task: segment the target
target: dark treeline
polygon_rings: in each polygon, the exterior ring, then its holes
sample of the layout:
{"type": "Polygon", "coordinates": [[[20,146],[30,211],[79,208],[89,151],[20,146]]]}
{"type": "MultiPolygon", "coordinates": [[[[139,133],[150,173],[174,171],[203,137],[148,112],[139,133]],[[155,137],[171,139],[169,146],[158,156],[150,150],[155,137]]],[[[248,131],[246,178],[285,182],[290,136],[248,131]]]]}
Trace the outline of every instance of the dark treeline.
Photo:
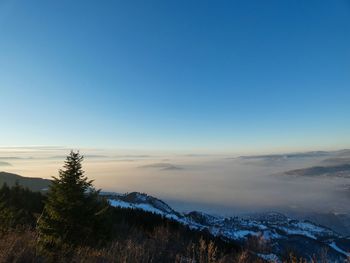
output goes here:
{"type": "Polygon", "coordinates": [[[9,229],[16,228],[25,228],[29,227],[31,228],[35,227],[38,215],[42,212],[46,198],[47,197],[39,192],[33,192],[28,189],[21,186],[17,184],[14,186],[10,187],[5,183],[0,189],[0,231],[5,231],[9,229]]]}

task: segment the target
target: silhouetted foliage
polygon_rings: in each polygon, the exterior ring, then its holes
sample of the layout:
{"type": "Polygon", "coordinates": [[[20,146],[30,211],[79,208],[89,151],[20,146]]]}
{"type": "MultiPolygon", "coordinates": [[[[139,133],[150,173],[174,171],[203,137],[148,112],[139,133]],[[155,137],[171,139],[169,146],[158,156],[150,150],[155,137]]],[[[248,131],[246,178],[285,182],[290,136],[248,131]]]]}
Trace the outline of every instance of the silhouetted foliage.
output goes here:
{"type": "Polygon", "coordinates": [[[4,231],[11,228],[26,227],[34,227],[36,223],[37,216],[42,212],[44,205],[45,196],[38,192],[33,192],[28,189],[16,184],[10,188],[6,183],[0,188],[0,229],[4,231]]]}
{"type": "Polygon", "coordinates": [[[45,249],[53,249],[62,245],[74,246],[82,244],[94,243],[98,240],[101,234],[99,227],[103,225],[102,222],[105,212],[108,208],[107,202],[103,199],[99,197],[99,191],[96,191],[92,185],[92,181],[88,180],[82,169],[83,156],[76,152],[71,151],[66,160],[63,169],[59,171],[59,177],[54,179],[49,189],[44,209],[38,223],[38,227],[40,234],[40,242],[45,249]]]}

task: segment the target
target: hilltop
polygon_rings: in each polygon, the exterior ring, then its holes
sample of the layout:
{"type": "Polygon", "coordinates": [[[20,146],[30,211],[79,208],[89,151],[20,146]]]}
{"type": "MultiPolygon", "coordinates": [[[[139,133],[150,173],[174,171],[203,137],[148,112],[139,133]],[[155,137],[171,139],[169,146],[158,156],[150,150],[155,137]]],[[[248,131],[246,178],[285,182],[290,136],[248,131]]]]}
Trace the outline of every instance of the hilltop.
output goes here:
{"type": "Polygon", "coordinates": [[[16,174],[4,172],[0,172],[0,186],[4,184],[5,182],[8,186],[12,186],[16,184],[16,182],[20,185],[21,185],[28,188],[33,191],[42,191],[46,189],[47,189],[51,182],[51,180],[40,178],[24,177],[16,174]]]}

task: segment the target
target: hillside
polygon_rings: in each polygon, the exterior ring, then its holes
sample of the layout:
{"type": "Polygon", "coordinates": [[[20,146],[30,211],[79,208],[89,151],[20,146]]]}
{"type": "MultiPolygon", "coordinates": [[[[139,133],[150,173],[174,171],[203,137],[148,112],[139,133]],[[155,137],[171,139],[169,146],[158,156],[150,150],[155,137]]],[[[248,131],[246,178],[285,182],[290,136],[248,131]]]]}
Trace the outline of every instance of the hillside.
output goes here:
{"type": "MultiPolygon", "coordinates": [[[[210,234],[209,232],[192,229],[174,220],[168,219],[157,213],[153,213],[137,209],[128,209],[109,206],[107,201],[103,198],[99,198],[99,203],[107,206],[94,218],[100,218],[100,223],[92,225],[88,230],[92,232],[91,241],[87,240],[87,235],[82,235],[79,244],[74,246],[66,241],[60,246],[43,247],[38,222],[42,217],[44,204],[47,200],[47,196],[39,192],[33,192],[20,186],[15,186],[11,188],[3,186],[0,190],[1,203],[0,208],[0,262],[88,262],[92,263],[105,262],[128,262],[132,263],[149,262],[159,263],[168,262],[195,262],[199,263],[230,262],[237,262],[237,257],[244,256],[244,262],[260,262],[253,253],[243,253],[241,246],[233,242],[227,242],[210,234]]],[[[167,208],[160,203],[155,202],[162,210],[167,208]]],[[[77,228],[82,224],[81,220],[76,224],[77,228]]],[[[59,228],[64,229],[63,223],[59,228]]],[[[82,214],[79,209],[78,214],[82,214]]]]}
{"type": "Polygon", "coordinates": [[[154,197],[139,193],[134,192],[122,195],[114,194],[106,195],[112,206],[133,209],[139,209],[161,215],[169,219],[174,220],[194,230],[203,231],[207,231],[214,236],[230,241],[237,242],[244,246],[248,243],[256,243],[255,247],[249,248],[262,258],[270,258],[281,259],[286,252],[291,249],[304,258],[310,258],[314,255],[321,255],[323,251],[327,251],[327,257],[330,262],[342,261],[350,256],[350,239],[328,228],[309,221],[296,220],[279,213],[271,213],[259,214],[253,217],[223,217],[215,216],[196,211],[188,213],[183,213],[177,212],[164,202],[154,197]]]}
{"type": "Polygon", "coordinates": [[[33,191],[41,191],[47,189],[51,182],[50,180],[46,179],[38,178],[24,177],[16,174],[4,172],[0,172],[0,186],[4,184],[5,183],[10,186],[14,186],[16,182],[21,185],[28,188],[33,191]]]}

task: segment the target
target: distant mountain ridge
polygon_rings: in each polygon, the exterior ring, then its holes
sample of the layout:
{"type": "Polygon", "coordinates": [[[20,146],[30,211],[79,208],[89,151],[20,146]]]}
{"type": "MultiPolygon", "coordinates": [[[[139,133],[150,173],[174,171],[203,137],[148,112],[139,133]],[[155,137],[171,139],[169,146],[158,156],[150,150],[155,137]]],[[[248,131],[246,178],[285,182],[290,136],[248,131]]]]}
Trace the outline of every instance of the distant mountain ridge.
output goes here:
{"type": "Polygon", "coordinates": [[[350,150],[344,149],[345,150],[331,151],[317,151],[301,152],[274,154],[253,155],[241,156],[228,159],[233,159],[238,161],[244,164],[251,165],[266,166],[264,167],[273,166],[279,166],[284,165],[291,162],[304,161],[308,160],[312,162],[320,162],[320,165],[335,164],[342,164],[350,159],[350,150]]]}
{"type": "Polygon", "coordinates": [[[340,157],[343,156],[350,156],[350,149],[341,149],[343,150],[329,151],[318,151],[298,152],[290,153],[272,154],[254,155],[240,156],[237,158],[246,159],[251,159],[270,158],[274,159],[283,158],[298,158],[313,157],[334,156],[340,157]]]}
{"type": "Polygon", "coordinates": [[[329,156],[330,154],[330,152],[322,151],[314,151],[310,152],[294,153],[277,154],[259,155],[241,156],[237,158],[244,159],[280,159],[297,158],[314,157],[318,157],[329,156]]]}
{"type": "Polygon", "coordinates": [[[5,172],[0,172],[0,187],[5,183],[10,186],[12,186],[16,184],[16,182],[20,185],[27,187],[31,190],[34,191],[39,191],[46,190],[49,186],[51,184],[51,180],[40,178],[24,177],[16,174],[5,172]]]}
{"type": "Polygon", "coordinates": [[[295,176],[320,176],[335,177],[350,178],[350,164],[338,164],[340,165],[319,166],[315,166],[307,168],[291,170],[283,173],[284,175],[295,176]]]}
{"type": "Polygon", "coordinates": [[[326,227],[311,222],[292,219],[280,213],[264,213],[250,217],[223,217],[211,215],[197,211],[193,211],[189,213],[181,213],[176,211],[164,202],[151,196],[140,193],[135,192],[127,194],[109,194],[107,197],[111,205],[117,207],[133,209],[138,209],[162,215],[167,218],[175,220],[193,229],[209,231],[212,235],[244,244],[250,238],[255,238],[262,244],[269,244],[271,251],[267,254],[263,251],[255,251],[261,258],[280,258],[283,253],[291,248],[306,258],[310,258],[314,255],[320,255],[327,250],[328,252],[327,256],[330,262],[344,262],[345,258],[350,257],[350,237],[345,237],[338,233],[326,227]]]}

